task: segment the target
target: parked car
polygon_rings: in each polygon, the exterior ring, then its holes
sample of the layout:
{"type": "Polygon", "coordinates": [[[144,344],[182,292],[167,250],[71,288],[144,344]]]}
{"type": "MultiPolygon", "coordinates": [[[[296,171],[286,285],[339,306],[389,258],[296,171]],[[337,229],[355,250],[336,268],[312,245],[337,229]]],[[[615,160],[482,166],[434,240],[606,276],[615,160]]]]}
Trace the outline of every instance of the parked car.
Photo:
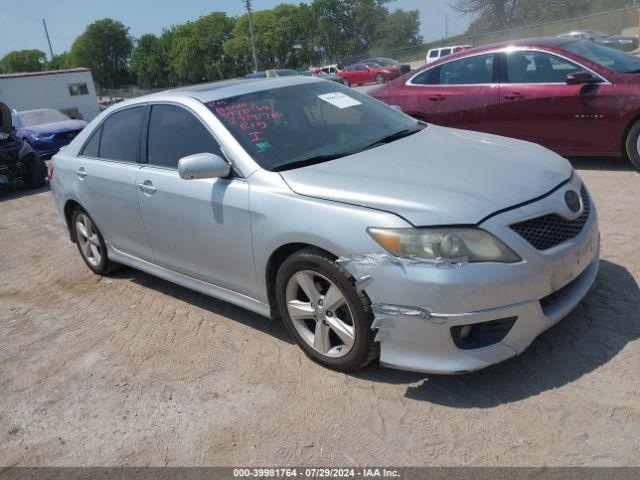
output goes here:
{"type": "Polygon", "coordinates": [[[67,147],[54,157],[55,173],[50,183],[55,203],[83,260],[92,271],[103,276],[120,263],[241,306],[265,316],[281,316],[289,332],[308,356],[328,367],[343,371],[357,370],[379,356],[385,365],[418,371],[456,373],[479,369],[520,353],[540,334],[572,310],[592,285],[598,269],[599,239],[595,207],[583,182],[565,159],[539,146],[518,140],[424,124],[353,89],[315,78],[277,78],[258,82],[228,81],[165,92],[130,100],[105,111],[67,147]]]}
{"type": "Polygon", "coordinates": [[[400,76],[401,72],[399,68],[394,66],[383,66],[374,62],[367,63],[361,62],[346,67],[337,74],[346,86],[357,85],[361,85],[373,83],[382,84],[392,80],[400,76]]]}
{"type": "Polygon", "coordinates": [[[371,63],[375,63],[384,67],[395,67],[399,69],[401,74],[405,74],[412,70],[409,64],[403,63],[397,61],[392,59],[379,57],[380,58],[374,58],[360,61],[362,62],[359,63],[363,63],[367,64],[371,63]]]}
{"type": "Polygon", "coordinates": [[[12,121],[11,113],[7,105],[0,101],[0,191],[6,191],[22,183],[29,188],[36,188],[43,185],[46,180],[46,167],[44,162],[27,143],[15,136],[12,121]]]}
{"type": "Polygon", "coordinates": [[[472,45],[460,45],[458,46],[449,46],[437,48],[432,49],[428,50],[426,57],[426,64],[430,64],[450,55],[455,54],[468,49],[472,48],[472,45]]]}
{"type": "Polygon", "coordinates": [[[269,70],[254,72],[245,75],[245,78],[270,78],[290,76],[298,76],[298,71],[291,69],[273,69],[269,70]]]}
{"type": "Polygon", "coordinates": [[[558,35],[561,37],[570,37],[576,39],[580,39],[589,41],[613,48],[628,52],[636,50],[639,45],[639,40],[637,36],[614,36],[595,30],[578,30],[558,35]]]}
{"type": "Polygon", "coordinates": [[[340,68],[338,64],[331,64],[333,65],[328,65],[321,67],[313,67],[309,69],[312,73],[314,73],[318,74],[323,73],[329,75],[337,75],[337,74],[340,70],[340,68]]]}
{"type": "Polygon", "coordinates": [[[61,147],[68,145],[87,124],[84,120],[73,119],[54,109],[43,108],[18,112],[14,111],[12,115],[17,137],[27,142],[39,156],[48,156],[57,153],[61,147]]]}
{"type": "Polygon", "coordinates": [[[412,73],[372,93],[374,97],[398,107],[412,116],[441,125],[498,134],[535,142],[566,156],[627,156],[640,170],[640,59],[617,50],[586,41],[558,37],[514,41],[469,50],[412,73]]]}

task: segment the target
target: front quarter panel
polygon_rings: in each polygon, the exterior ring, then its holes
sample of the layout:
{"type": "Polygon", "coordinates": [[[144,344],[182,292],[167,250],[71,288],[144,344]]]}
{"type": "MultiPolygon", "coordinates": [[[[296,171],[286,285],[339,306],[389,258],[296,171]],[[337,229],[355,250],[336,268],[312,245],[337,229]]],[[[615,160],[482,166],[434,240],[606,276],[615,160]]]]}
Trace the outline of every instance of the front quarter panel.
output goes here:
{"type": "Polygon", "coordinates": [[[407,228],[412,227],[406,221],[391,213],[298,195],[291,190],[281,176],[276,173],[260,170],[250,177],[250,203],[252,231],[258,289],[257,298],[264,303],[268,302],[266,279],[266,268],[270,257],[280,247],[294,243],[306,244],[320,248],[338,257],[347,257],[370,253],[382,253],[386,252],[365,232],[368,227],[407,228]]]}

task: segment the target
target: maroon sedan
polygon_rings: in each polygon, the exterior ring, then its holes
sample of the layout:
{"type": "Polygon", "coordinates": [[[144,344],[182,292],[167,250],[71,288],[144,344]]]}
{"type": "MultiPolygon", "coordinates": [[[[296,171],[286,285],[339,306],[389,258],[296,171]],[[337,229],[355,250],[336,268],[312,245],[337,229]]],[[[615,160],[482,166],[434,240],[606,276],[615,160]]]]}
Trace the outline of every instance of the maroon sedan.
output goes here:
{"type": "Polygon", "coordinates": [[[372,83],[382,84],[388,81],[395,79],[401,75],[401,69],[396,66],[383,66],[377,63],[371,62],[363,62],[348,66],[342,70],[338,72],[338,76],[342,78],[344,84],[348,86],[355,85],[360,85],[372,83]]]}
{"type": "Polygon", "coordinates": [[[374,97],[392,105],[396,105],[409,115],[437,124],[497,134],[535,142],[567,156],[627,156],[640,170],[640,59],[625,53],[587,41],[562,38],[545,38],[524,40],[471,49],[410,73],[372,93],[374,97]]]}

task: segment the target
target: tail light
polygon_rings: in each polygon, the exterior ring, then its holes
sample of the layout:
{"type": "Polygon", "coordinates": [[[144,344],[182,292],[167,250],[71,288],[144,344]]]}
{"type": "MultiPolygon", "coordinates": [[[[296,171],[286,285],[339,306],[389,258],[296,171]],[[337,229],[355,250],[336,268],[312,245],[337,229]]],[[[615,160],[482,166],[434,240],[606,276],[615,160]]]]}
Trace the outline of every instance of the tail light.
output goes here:
{"type": "Polygon", "coordinates": [[[49,160],[48,167],[48,176],[49,180],[51,180],[53,179],[54,169],[54,159],[53,157],[49,160]]]}

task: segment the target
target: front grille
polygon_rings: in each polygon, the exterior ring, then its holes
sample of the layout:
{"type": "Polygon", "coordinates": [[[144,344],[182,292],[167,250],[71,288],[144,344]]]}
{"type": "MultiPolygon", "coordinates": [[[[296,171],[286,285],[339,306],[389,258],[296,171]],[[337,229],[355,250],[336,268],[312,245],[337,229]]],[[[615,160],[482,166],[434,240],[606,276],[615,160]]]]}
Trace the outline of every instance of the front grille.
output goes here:
{"type": "Polygon", "coordinates": [[[574,220],[568,220],[556,214],[549,214],[514,224],[509,227],[520,235],[534,247],[539,250],[547,250],[577,236],[582,230],[588,219],[590,212],[590,199],[583,184],[581,191],[581,195],[584,207],[582,215],[574,220]]]}

